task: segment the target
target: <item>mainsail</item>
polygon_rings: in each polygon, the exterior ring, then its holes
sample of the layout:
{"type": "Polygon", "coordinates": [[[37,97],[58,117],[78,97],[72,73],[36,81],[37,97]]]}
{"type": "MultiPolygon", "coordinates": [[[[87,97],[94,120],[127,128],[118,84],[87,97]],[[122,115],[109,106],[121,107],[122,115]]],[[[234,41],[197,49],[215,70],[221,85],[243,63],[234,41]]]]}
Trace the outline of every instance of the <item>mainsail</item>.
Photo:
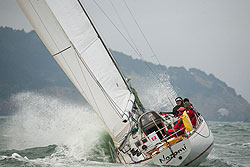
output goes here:
{"type": "Polygon", "coordinates": [[[114,60],[111,55],[90,19],[82,3],[78,0],[18,0],[18,3],[35,30],[51,54],[73,83],[78,90],[93,108],[106,126],[114,142],[118,143],[124,136],[128,132],[129,124],[121,122],[124,114],[132,110],[134,101],[134,96],[126,82],[118,69],[114,60]]]}

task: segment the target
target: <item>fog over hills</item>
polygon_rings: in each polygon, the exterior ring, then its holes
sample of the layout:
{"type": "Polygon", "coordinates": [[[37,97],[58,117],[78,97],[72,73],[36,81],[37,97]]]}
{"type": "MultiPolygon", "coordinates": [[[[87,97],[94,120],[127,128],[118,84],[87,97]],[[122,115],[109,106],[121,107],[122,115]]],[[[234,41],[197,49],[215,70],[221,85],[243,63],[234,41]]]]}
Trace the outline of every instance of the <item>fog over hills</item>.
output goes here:
{"type": "MultiPolygon", "coordinates": [[[[136,88],[143,103],[151,109],[160,110],[167,110],[166,106],[157,107],[157,104],[164,104],[164,101],[160,101],[155,97],[149,95],[148,91],[160,90],[155,85],[160,83],[156,80],[160,78],[164,83],[164,78],[172,84],[173,88],[177,94],[183,97],[188,97],[196,108],[209,120],[224,121],[250,121],[250,105],[246,100],[236,93],[234,89],[227,86],[227,84],[217,78],[212,74],[207,74],[200,70],[192,68],[186,69],[183,67],[167,67],[151,63],[136,59],[117,51],[112,51],[113,54],[122,70],[131,80],[132,86],[136,88]],[[152,103],[149,103],[151,97],[152,103]]],[[[54,60],[40,40],[34,31],[27,33],[23,31],[13,29],[5,27],[0,27],[0,73],[1,77],[0,82],[0,115],[9,115],[14,114],[15,110],[12,106],[10,98],[16,93],[26,91],[34,91],[51,95],[66,99],[76,103],[84,101],[66,76],[54,60]]],[[[162,97],[166,93],[162,91],[158,95],[162,97]]],[[[173,99],[173,96],[168,96],[173,99]]]]}

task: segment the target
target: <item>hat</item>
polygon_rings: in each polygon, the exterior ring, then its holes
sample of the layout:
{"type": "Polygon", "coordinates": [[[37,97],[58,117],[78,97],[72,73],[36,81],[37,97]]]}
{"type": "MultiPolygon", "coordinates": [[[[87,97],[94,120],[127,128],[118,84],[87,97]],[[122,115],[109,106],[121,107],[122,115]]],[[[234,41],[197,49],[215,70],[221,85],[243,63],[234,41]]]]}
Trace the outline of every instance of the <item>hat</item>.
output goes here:
{"type": "Polygon", "coordinates": [[[182,98],[180,97],[178,97],[174,100],[177,102],[178,101],[182,101],[182,98]]]}
{"type": "Polygon", "coordinates": [[[185,108],[184,107],[180,107],[177,111],[181,111],[181,112],[185,111],[185,108]]]}

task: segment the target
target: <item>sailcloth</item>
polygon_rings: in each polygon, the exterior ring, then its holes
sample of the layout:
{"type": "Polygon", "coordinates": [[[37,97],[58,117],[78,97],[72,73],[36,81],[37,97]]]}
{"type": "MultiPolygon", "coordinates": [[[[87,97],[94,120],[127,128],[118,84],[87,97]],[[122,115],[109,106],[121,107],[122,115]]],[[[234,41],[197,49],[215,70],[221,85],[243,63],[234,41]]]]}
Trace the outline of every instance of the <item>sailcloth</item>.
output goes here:
{"type": "Polygon", "coordinates": [[[128,123],[123,123],[121,119],[125,111],[131,111],[134,100],[134,97],[116,65],[114,60],[107,49],[97,31],[86,12],[83,5],[80,1],[76,0],[18,0],[18,3],[35,30],[51,54],[73,83],[78,90],[93,108],[104,123],[114,141],[118,143],[124,136],[127,132],[129,127],[128,123]]]}

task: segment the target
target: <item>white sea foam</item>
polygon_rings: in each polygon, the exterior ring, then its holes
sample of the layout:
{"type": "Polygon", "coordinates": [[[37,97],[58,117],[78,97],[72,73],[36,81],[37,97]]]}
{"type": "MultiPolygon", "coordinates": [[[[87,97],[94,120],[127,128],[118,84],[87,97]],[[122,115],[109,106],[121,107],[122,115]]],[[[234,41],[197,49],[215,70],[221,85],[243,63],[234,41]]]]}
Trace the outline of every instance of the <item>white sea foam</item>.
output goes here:
{"type": "Polygon", "coordinates": [[[26,157],[27,156],[23,157],[17,153],[13,153],[11,156],[11,158],[13,158],[20,161],[28,161],[30,160],[26,157]]]}
{"type": "Polygon", "coordinates": [[[0,156],[0,160],[9,159],[15,159],[19,161],[28,161],[30,160],[26,157],[27,156],[23,157],[17,153],[14,153],[10,156],[0,156]]]}
{"type": "Polygon", "coordinates": [[[8,156],[0,156],[0,161],[8,158],[8,156]]]}
{"type": "Polygon", "coordinates": [[[7,144],[8,149],[17,149],[22,150],[28,148],[47,146],[53,144],[59,145],[54,154],[72,157],[75,159],[84,159],[88,151],[94,143],[98,140],[100,133],[104,131],[102,123],[96,115],[88,106],[82,106],[71,104],[53,97],[47,96],[32,92],[26,92],[17,94],[11,98],[12,102],[16,106],[17,110],[16,114],[6,123],[5,134],[9,136],[9,140],[7,144]]]}

